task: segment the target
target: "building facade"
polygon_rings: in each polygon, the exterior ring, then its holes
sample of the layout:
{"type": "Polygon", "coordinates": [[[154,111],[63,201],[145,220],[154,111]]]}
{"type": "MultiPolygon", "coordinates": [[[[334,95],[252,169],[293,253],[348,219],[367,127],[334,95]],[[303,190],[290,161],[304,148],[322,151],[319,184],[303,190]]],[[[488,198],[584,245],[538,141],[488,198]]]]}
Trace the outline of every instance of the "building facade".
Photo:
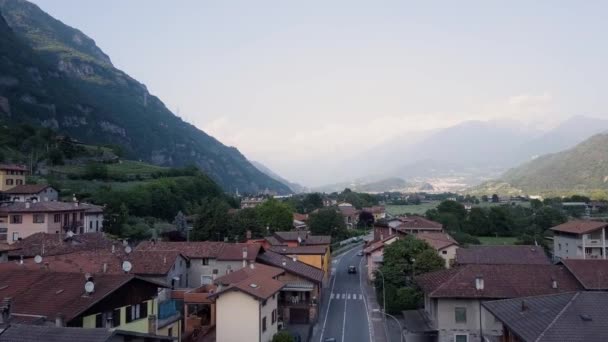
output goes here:
{"type": "Polygon", "coordinates": [[[25,180],[27,172],[27,168],[22,165],[14,165],[0,164],[0,191],[4,192],[13,188],[16,186],[25,184],[25,180]]]}
{"type": "Polygon", "coordinates": [[[606,230],[608,226],[606,222],[586,220],[573,220],[551,228],[554,234],[553,240],[554,248],[553,250],[555,262],[564,259],[606,259],[606,255],[608,251],[608,246],[606,230]]]}

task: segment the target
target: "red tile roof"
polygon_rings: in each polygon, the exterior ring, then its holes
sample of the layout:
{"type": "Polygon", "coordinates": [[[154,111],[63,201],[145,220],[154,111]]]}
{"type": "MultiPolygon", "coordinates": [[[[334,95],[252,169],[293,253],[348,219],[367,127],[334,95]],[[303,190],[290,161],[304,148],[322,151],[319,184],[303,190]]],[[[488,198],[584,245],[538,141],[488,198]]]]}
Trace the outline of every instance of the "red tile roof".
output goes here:
{"type": "Polygon", "coordinates": [[[421,232],[413,235],[416,239],[422,240],[438,251],[453,245],[458,245],[457,241],[452,238],[449,234],[441,232],[421,232]]]}
{"type": "Polygon", "coordinates": [[[349,206],[339,206],[338,209],[342,216],[356,216],[358,213],[357,209],[355,207],[349,206]]]}
{"type": "Polygon", "coordinates": [[[321,269],[314,267],[293,259],[271,251],[265,251],[258,256],[258,262],[281,268],[288,272],[308,279],[320,283],[323,281],[324,273],[321,269]]]}
{"type": "Polygon", "coordinates": [[[189,258],[217,258],[225,242],[201,241],[187,242],[183,241],[179,242],[151,241],[143,241],[136,248],[136,250],[141,251],[153,250],[160,251],[178,251],[180,252],[189,258]]]}
{"type": "Polygon", "coordinates": [[[0,207],[0,213],[22,213],[27,212],[31,213],[46,212],[61,212],[84,211],[88,208],[79,205],[78,203],[68,202],[57,202],[49,201],[47,202],[38,202],[32,203],[20,202],[14,203],[8,206],[0,207]]]}
{"type": "Polygon", "coordinates": [[[303,244],[308,245],[327,245],[331,244],[331,236],[321,235],[313,235],[308,231],[282,231],[280,232],[275,232],[274,237],[278,242],[282,244],[286,242],[297,242],[299,236],[303,244]]]}
{"type": "MultiPolygon", "coordinates": [[[[0,272],[0,298],[12,297],[12,313],[45,316],[51,321],[60,313],[65,315],[66,323],[75,318],[104,298],[130,282],[136,281],[159,286],[160,284],[143,280],[132,275],[94,275],[95,291],[87,296],[84,289],[85,280],[82,274],[74,273],[50,272],[12,269],[14,270],[0,272]]],[[[0,265],[4,269],[13,265],[0,265]]]]}
{"type": "Polygon", "coordinates": [[[425,229],[440,230],[443,228],[442,224],[425,218],[420,216],[407,216],[409,217],[400,218],[401,224],[396,228],[401,228],[406,230],[419,229],[425,229]]]}
{"type": "Polygon", "coordinates": [[[0,252],[8,252],[12,251],[19,250],[19,248],[14,246],[15,245],[9,245],[6,243],[0,243],[0,252]]]}
{"type": "Polygon", "coordinates": [[[562,259],[561,262],[574,276],[584,287],[587,290],[608,290],[608,260],[596,260],[566,259],[562,259]]]}
{"type": "Polygon", "coordinates": [[[541,247],[526,245],[496,245],[494,246],[470,246],[466,248],[459,248],[456,253],[456,263],[461,264],[551,264],[550,260],[541,247]]]}
{"type": "Polygon", "coordinates": [[[27,167],[23,165],[7,164],[0,164],[0,170],[22,171],[28,171],[27,167]]]}
{"type": "Polygon", "coordinates": [[[113,244],[119,243],[108,238],[102,233],[91,233],[77,234],[70,238],[66,238],[63,234],[51,234],[39,232],[31,235],[11,245],[12,247],[19,248],[20,250],[9,252],[9,257],[17,257],[21,256],[28,257],[33,257],[37,255],[48,256],[72,253],[78,251],[99,249],[108,248],[113,244]]]}
{"type": "Polygon", "coordinates": [[[379,249],[384,247],[386,243],[387,242],[393,239],[399,239],[399,235],[391,235],[381,240],[373,242],[363,250],[364,253],[369,254],[370,254],[379,249]]]}
{"type": "Polygon", "coordinates": [[[43,184],[27,184],[23,185],[18,185],[8,190],[4,191],[4,193],[9,194],[37,194],[50,187],[49,185],[43,184]]]}
{"type": "Polygon", "coordinates": [[[270,250],[279,254],[286,255],[322,255],[326,254],[328,246],[318,245],[309,246],[303,245],[305,246],[296,246],[292,247],[284,246],[271,246],[270,250]]]}
{"type": "Polygon", "coordinates": [[[554,227],[551,230],[568,233],[579,234],[584,234],[592,232],[601,228],[607,227],[608,223],[599,221],[583,220],[572,220],[554,227]]]}
{"type": "Polygon", "coordinates": [[[227,274],[218,278],[214,282],[217,284],[226,285],[235,284],[255,275],[263,275],[269,278],[275,278],[286,272],[283,269],[258,263],[255,263],[248,266],[227,274]]]}
{"type": "Polygon", "coordinates": [[[549,265],[492,265],[470,264],[444,270],[429,273],[416,277],[416,281],[426,294],[431,297],[440,298],[510,298],[548,294],[581,290],[581,286],[571,273],[563,266],[549,265]],[[478,276],[484,279],[484,290],[476,290],[476,280],[478,276]],[[557,289],[552,288],[553,279],[557,281],[557,289]]]}
{"type": "Polygon", "coordinates": [[[296,220],[300,221],[305,222],[307,221],[309,217],[308,214],[293,213],[293,219],[296,220]]]}
{"type": "Polygon", "coordinates": [[[246,249],[247,253],[246,260],[250,261],[254,261],[257,257],[258,253],[260,252],[261,246],[260,244],[255,244],[237,243],[233,244],[229,243],[224,243],[217,257],[218,260],[232,261],[243,260],[244,252],[246,249]]]}

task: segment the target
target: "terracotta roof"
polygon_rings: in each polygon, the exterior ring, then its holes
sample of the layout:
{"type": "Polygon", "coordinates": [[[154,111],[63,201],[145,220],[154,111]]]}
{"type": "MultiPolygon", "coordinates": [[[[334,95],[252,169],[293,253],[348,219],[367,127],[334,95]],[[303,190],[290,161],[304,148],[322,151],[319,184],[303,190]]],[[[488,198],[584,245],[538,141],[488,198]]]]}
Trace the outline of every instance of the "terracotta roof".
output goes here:
{"type": "Polygon", "coordinates": [[[87,209],[86,210],[85,214],[89,213],[93,214],[94,213],[103,213],[104,209],[104,207],[88,203],[80,203],[80,207],[81,206],[87,209]]]}
{"type": "MultiPolygon", "coordinates": [[[[44,316],[53,321],[58,313],[64,314],[67,323],[101,300],[130,282],[137,281],[159,286],[160,284],[143,280],[132,275],[110,275],[106,274],[94,276],[95,290],[91,295],[85,295],[84,287],[85,280],[82,274],[72,273],[38,271],[13,269],[9,272],[5,271],[0,272],[0,298],[12,297],[12,312],[16,314],[24,314],[44,316]]],[[[2,264],[2,268],[13,266],[2,264]]]]}
{"type": "Polygon", "coordinates": [[[431,297],[442,298],[511,298],[574,291],[582,289],[579,283],[565,267],[553,265],[492,265],[470,264],[430,273],[416,277],[416,281],[426,294],[431,297]],[[484,290],[476,290],[476,277],[482,277],[484,281],[484,290]],[[553,280],[557,281],[557,289],[552,288],[553,280]]]}
{"type": "Polygon", "coordinates": [[[8,190],[4,191],[4,193],[9,194],[37,194],[50,187],[52,188],[51,186],[44,184],[26,184],[24,185],[18,185],[8,190]]]}
{"type": "Polygon", "coordinates": [[[604,342],[608,334],[608,292],[574,292],[568,293],[485,302],[481,304],[488,310],[521,341],[550,342],[604,342]]]}
{"type": "Polygon", "coordinates": [[[339,206],[338,209],[343,216],[354,216],[358,214],[358,212],[356,208],[351,206],[339,206]]]}
{"type": "Polygon", "coordinates": [[[379,249],[384,247],[386,243],[387,242],[391,240],[397,238],[398,240],[399,236],[397,235],[391,235],[381,240],[373,242],[367,247],[363,250],[364,253],[369,254],[379,249]]]}
{"type": "Polygon", "coordinates": [[[551,263],[548,257],[545,253],[542,247],[527,245],[496,245],[494,246],[470,246],[466,248],[459,248],[456,253],[456,262],[459,264],[549,264],[551,263]]]}
{"type": "Polygon", "coordinates": [[[566,267],[583,286],[587,290],[608,290],[608,260],[596,260],[566,259],[562,259],[560,262],[566,267]]]}
{"type": "Polygon", "coordinates": [[[236,283],[232,284],[221,290],[209,296],[210,298],[219,297],[220,295],[229,291],[240,291],[252,296],[260,300],[265,300],[281,290],[286,284],[267,276],[266,274],[254,274],[236,283]]]}
{"type": "Polygon", "coordinates": [[[28,171],[27,167],[23,165],[7,164],[0,164],[0,170],[22,171],[28,171]]]}
{"type": "Polygon", "coordinates": [[[258,256],[258,262],[270,265],[284,269],[286,272],[301,276],[310,280],[320,283],[323,281],[324,273],[321,269],[314,267],[293,259],[271,251],[266,251],[258,256]]]}
{"type": "Polygon", "coordinates": [[[321,245],[315,245],[309,246],[303,245],[305,246],[296,246],[292,247],[284,246],[271,246],[270,250],[279,254],[286,255],[292,255],[290,254],[299,255],[324,255],[327,251],[328,247],[321,245]]]}
{"type": "Polygon", "coordinates": [[[583,220],[573,220],[567,222],[551,228],[551,230],[568,233],[579,234],[586,234],[604,227],[608,226],[608,223],[599,221],[583,220]]]}
{"type": "Polygon", "coordinates": [[[438,251],[447,247],[454,245],[458,245],[458,242],[447,233],[439,232],[421,232],[413,235],[416,238],[424,241],[436,250],[438,251]]]}
{"type": "Polygon", "coordinates": [[[247,251],[247,256],[246,260],[251,261],[255,260],[261,248],[261,244],[255,244],[237,243],[233,244],[224,242],[217,257],[218,260],[234,261],[239,260],[243,260],[243,256],[245,248],[247,251]]]}
{"type": "Polygon", "coordinates": [[[127,331],[99,328],[87,328],[65,327],[13,324],[12,324],[0,333],[0,342],[74,342],[78,341],[97,342],[105,342],[121,340],[128,340],[130,337],[134,339],[138,337],[142,340],[149,341],[173,341],[174,338],[165,336],[145,334],[127,331]]]}
{"type": "Polygon", "coordinates": [[[78,251],[108,248],[113,244],[118,242],[109,239],[102,233],[91,233],[77,234],[70,238],[66,238],[64,235],[39,232],[31,235],[20,240],[10,246],[17,248],[21,250],[9,252],[9,257],[16,257],[23,256],[27,258],[36,256],[37,255],[48,256],[72,253],[78,251]],[[44,254],[42,250],[44,246],[44,254]]]}
{"type": "Polygon", "coordinates": [[[309,245],[314,245],[331,244],[331,236],[321,235],[313,235],[308,231],[284,231],[280,232],[275,232],[274,236],[279,243],[289,242],[297,242],[299,237],[301,238],[302,244],[309,245]]]}
{"type": "Polygon", "coordinates": [[[276,237],[272,236],[269,236],[264,239],[272,246],[285,246],[286,244],[286,243],[279,241],[276,237]]]}
{"type": "Polygon", "coordinates": [[[269,278],[275,278],[286,272],[282,269],[277,267],[256,263],[227,274],[218,278],[214,282],[217,284],[226,285],[235,284],[255,275],[263,275],[269,278]]]}
{"type": "Polygon", "coordinates": [[[136,250],[143,251],[150,250],[163,251],[178,251],[180,252],[189,258],[217,258],[220,252],[222,247],[225,243],[224,242],[202,241],[193,241],[189,242],[183,241],[179,242],[151,241],[143,241],[136,248],[136,250]]]}
{"type": "Polygon", "coordinates": [[[19,250],[19,248],[14,246],[15,245],[10,245],[6,243],[0,243],[0,252],[8,252],[12,251],[19,250]]]}
{"type": "Polygon", "coordinates": [[[407,216],[409,217],[400,218],[401,223],[399,224],[398,228],[402,228],[406,230],[417,229],[427,229],[440,230],[443,228],[442,224],[425,218],[420,216],[407,216]]]}
{"type": "Polygon", "coordinates": [[[76,204],[72,202],[60,202],[50,201],[46,202],[41,202],[30,203],[22,202],[17,202],[7,206],[0,207],[0,213],[8,213],[37,212],[55,212],[78,211],[85,211],[86,208],[76,204]]]}
{"type": "Polygon", "coordinates": [[[305,222],[307,221],[309,217],[308,214],[293,213],[293,219],[296,220],[300,221],[305,222]]]}

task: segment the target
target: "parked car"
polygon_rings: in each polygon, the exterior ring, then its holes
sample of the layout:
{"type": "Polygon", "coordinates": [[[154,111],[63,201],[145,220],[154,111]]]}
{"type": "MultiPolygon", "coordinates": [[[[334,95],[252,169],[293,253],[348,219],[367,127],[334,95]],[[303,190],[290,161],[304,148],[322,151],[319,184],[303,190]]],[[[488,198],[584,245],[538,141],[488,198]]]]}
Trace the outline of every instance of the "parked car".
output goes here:
{"type": "Polygon", "coordinates": [[[348,273],[351,274],[356,274],[357,272],[357,271],[356,267],[351,265],[351,266],[348,267],[348,273]]]}
{"type": "Polygon", "coordinates": [[[357,256],[363,256],[364,255],[363,251],[359,251],[357,254],[357,256]]]}
{"type": "Polygon", "coordinates": [[[336,342],[336,339],[334,338],[328,338],[324,339],[324,342],[336,342]]]}

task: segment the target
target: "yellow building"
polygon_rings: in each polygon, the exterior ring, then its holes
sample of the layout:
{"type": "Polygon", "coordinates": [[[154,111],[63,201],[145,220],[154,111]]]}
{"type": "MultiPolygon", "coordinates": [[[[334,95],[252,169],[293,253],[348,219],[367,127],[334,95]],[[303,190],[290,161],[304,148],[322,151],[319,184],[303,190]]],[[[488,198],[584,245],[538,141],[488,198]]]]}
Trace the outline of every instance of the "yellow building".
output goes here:
{"type": "Polygon", "coordinates": [[[27,171],[27,167],[20,165],[14,165],[0,164],[0,191],[6,191],[11,189],[16,186],[25,184],[25,179],[27,171]]]}
{"type": "Polygon", "coordinates": [[[325,281],[329,278],[331,267],[331,254],[328,246],[320,245],[315,245],[311,246],[297,246],[293,247],[283,246],[276,246],[269,248],[272,251],[291,258],[295,258],[296,260],[306,264],[323,270],[325,281]]]}

